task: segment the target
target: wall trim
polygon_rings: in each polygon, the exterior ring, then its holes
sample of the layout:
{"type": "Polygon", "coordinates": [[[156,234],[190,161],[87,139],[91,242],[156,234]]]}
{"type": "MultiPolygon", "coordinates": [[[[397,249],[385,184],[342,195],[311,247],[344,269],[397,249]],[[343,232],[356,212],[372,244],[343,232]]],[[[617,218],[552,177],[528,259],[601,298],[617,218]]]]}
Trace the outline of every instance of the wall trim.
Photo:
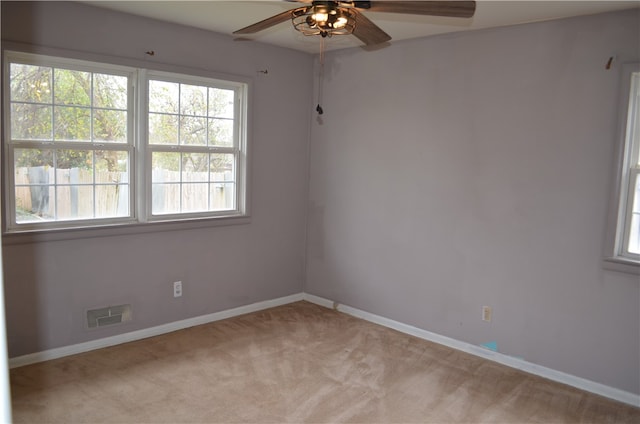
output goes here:
{"type": "Polygon", "coordinates": [[[160,335],[195,326],[217,321],[271,308],[303,300],[303,292],[297,294],[259,302],[213,313],[173,322],[153,327],[104,338],[29,354],[9,359],[9,368],[14,368],[90,351],[160,335]]]}
{"type": "Polygon", "coordinates": [[[539,365],[479,346],[451,338],[396,321],[352,307],[334,302],[330,300],[313,295],[304,293],[303,300],[342,312],[355,317],[429,341],[433,342],[495,362],[535,375],[551,380],[637,407],[640,407],[640,395],[629,392],[539,365]]]}
{"type": "Polygon", "coordinates": [[[9,368],[14,368],[134,341],[204,324],[238,316],[304,300],[317,305],[335,310],[425,340],[433,342],[529,373],[640,408],[640,395],[629,392],[549,368],[465,342],[444,336],[346,305],[341,304],[321,297],[302,292],[296,294],[246,305],[227,310],[169,323],[149,328],[91,341],[29,354],[9,359],[9,368]]]}

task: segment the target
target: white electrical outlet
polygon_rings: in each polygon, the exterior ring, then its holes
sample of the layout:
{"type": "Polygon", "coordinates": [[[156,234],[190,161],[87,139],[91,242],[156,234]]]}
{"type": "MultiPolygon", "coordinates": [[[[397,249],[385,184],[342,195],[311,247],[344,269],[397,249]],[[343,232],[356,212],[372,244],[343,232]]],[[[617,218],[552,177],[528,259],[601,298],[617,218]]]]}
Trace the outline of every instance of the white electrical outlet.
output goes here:
{"type": "Polygon", "coordinates": [[[492,308],[489,306],[483,306],[482,309],[482,320],[487,322],[491,322],[492,316],[492,308]]]}
{"type": "Polygon", "coordinates": [[[173,283],[173,293],[174,297],[181,297],[182,295],[182,281],[177,281],[173,283]]]}

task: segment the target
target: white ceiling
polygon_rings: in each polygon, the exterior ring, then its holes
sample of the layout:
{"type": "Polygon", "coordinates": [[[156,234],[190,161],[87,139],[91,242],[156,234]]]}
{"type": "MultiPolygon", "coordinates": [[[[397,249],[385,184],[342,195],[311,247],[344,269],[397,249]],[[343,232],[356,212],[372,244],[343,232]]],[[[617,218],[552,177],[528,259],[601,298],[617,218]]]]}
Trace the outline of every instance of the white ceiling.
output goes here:
{"type": "MultiPolygon", "coordinates": [[[[397,14],[362,12],[392,37],[391,43],[404,39],[416,38],[445,33],[503,26],[640,7],[640,0],[612,1],[543,1],[539,0],[527,1],[500,1],[478,0],[475,17],[468,19],[433,17],[397,14]]],[[[211,0],[201,1],[98,1],[87,0],[82,2],[96,6],[204,29],[229,35],[234,31],[284,11],[300,6],[299,4],[285,1],[259,0],[249,1],[242,0],[228,1],[211,0]]],[[[286,22],[261,32],[244,38],[316,54],[319,48],[318,37],[306,37],[294,30],[290,23],[286,22]]],[[[354,36],[335,36],[326,43],[327,50],[363,46],[354,36]]]]}

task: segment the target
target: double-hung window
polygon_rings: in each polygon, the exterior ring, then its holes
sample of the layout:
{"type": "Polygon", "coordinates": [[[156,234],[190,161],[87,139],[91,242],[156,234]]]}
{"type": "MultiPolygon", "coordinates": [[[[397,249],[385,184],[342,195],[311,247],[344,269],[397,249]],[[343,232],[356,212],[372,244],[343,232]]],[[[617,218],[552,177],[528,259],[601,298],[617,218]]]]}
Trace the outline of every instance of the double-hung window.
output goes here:
{"type": "Polygon", "coordinates": [[[617,212],[612,220],[612,227],[615,220],[615,230],[610,231],[613,235],[608,255],[615,260],[640,265],[640,67],[636,65],[628,65],[624,67],[623,77],[623,99],[621,103],[622,114],[620,128],[621,139],[617,180],[617,195],[616,203],[613,209],[617,212]]]}
{"type": "Polygon", "coordinates": [[[150,165],[151,189],[150,213],[151,217],[189,213],[224,213],[235,210],[238,205],[237,190],[239,158],[241,154],[240,141],[242,134],[240,111],[236,106],[240,100],[239,87],[223,82],[195,80],[150,72],[147,79],[148,99],[148,138],[147,161],[150,165]]]}
{"type": "Polygon", "coordinates": [[[131,215],[131,161],[133,154],[131,72],[124,69],[88,66],[84,64],[68,62],[44,61],[31,56],[9,61],[6,76],[8,83],[4,93],[9,96],[5,109],[5,137],[8,177],[9,185],[6,189],[11,207],[7,212],[10,222],[9,229],[47,227],[51,223],[74,220],[110,220],[131,215]]]}
{"type": "Polygon", "coordinates": [[[246,126],[247,82],[225,80],[29,54],[6,52],[4,58],[4,155],[5,231],[14,232],[155,222],[246,216],[246,126]]]}

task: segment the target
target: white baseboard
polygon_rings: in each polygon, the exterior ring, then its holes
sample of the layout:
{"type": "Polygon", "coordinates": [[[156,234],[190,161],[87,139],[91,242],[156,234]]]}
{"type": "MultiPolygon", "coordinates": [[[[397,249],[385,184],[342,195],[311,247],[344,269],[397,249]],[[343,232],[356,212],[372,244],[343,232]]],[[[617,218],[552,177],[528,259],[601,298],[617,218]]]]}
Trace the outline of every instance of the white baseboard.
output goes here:
{"type": "Polygon", "coordinates": [[[335,309],[346,314],[426,340],[440,344],[514,368],[554,381],[625,403],[633,406],[640,407],[640,395],[618,389],[552,369],[481,347],[434,333],[396,321],[345,305],[338,304],[332,301],[316,296],[304,293],[303,300],[322,306],[335,309]]]}
{"type": "Polygon", "coordinates": [[[328,308],[335,309],[346,314],[426,340],[443,345],[548,379],[634,406],[640,407],[640,396],[635,394],[548,368],[478,346],[434,333],[412,326],[310,294],[299,293],[293,295],[260,302],[210,314],[105,338],[16,357],[9,359],[9,367],[13,368],[116,345],[159,335],[183,329],[303,300],[328,308]]]}
{"type": "Polygon", "coordinates": [[[9,368],[13,368],[67,356],[138,340],[216,321],[287,304],[303,300],[303,292],[293,295],[246,305],[231,309],[201,316],[178,321],[114,336],[77,344],[29,354],[9,359],[9,368]]]}

